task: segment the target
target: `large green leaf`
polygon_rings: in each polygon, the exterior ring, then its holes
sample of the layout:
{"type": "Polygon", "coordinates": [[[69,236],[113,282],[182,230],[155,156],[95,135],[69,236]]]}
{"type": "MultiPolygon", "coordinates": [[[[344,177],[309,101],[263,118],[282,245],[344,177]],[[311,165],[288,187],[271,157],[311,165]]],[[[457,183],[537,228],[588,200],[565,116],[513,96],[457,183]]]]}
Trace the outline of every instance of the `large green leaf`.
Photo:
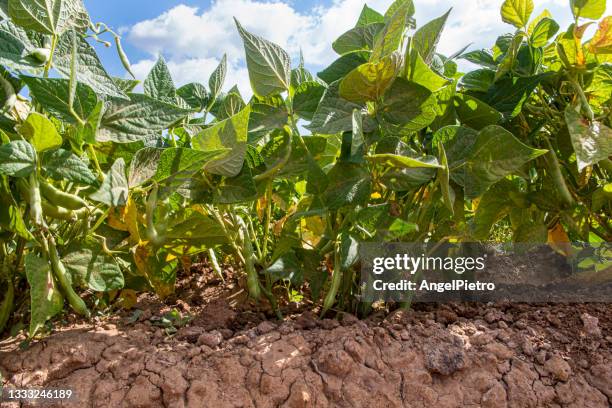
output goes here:
{"type": "Polygon", "coordinates": [[[98,182],[96,177],[85,162],[68,150],[58,149],[52,152],[49,152],[43,155],[42,166],[45,171],[47,176],[59,181],[64,181],[93,186],[97,186],[98,182]]]}
{"type": "Polygon", "coordinates": [[[74,27],[80,31],[84,31],[88,28],[89,18],[81,0],[8,0],[8,11],[11,18],[15,23],[26,29],[41,32],[39,33],[60,35],[69,28],[74,27]]]}
{"type": "Polygon", "coordinates": [[[385,26],[383,23],[372,23],[367,25],[353,28],[341,35],[337,40],[333,42],[332,47],[334,51],[341,55],[356,51],[371,50],[374,48],[375,39],[378,34],[385,26]]]}
{"type": "Polygon", "coordinates": [[[10,176],[17,177],[26,177],[36,169],[37,157],[36,150],[31,144],[24,140],[17,140],[0,146],[0,173],[10,176]]]}
{"type": "Polygon", "coordinates": [[[158,60],[145,79],[144,84],[144,94],[155,99],[164,101],[173,100],[176,94],[176,89],[168,67],[163,57],[161,55],[158,60]]]}
{"type": "Polygon", "coordinates": [[[245,163],[241,171],[237,176],[229,178],[224,178],[220,184],[218,185],[213,194],[213,202],[220,204],[229,204],[242,203],[252,201],[257,198],[257,189],[249,166],[245,163]]]}
{"type": "Polygon", "coordinates": [[[385,57],[378,61],[363,64],[353,70],[340,82],[339,91],[341,97],[349,101],[357,103],[364,103],[368,101],[377,101],[385,92],[389,87],[395,78],[397,74],[401,60],[398,54],[394,53],[385,57]]]}
{"type": "MultiPolygon", "coordinates": [[[[21,77],[38,103],[51,114],[61,120],[71,123],[76,123],[77,121],[70,110],[69,99],[69,81],[65,79],[51,78],[41,78],[22,76],[21,77]]],[[[89,117],[96,107],[98,100],[95,92],[89,86],[78,82],[73,106],[74,110],[79,117],[84,120],[89,117]]]]}
{"type": "Polygon", "coordinates": [[[570,0],[570,4],[573,13],[576,18],[585,18],[595,20],[597,20],[602,17],[606,10],[606,0],[570,0]]]}
{"type": "Polygon", "coordinates": [[[25,31],[21,28],[14,25],[10,20],[0,21],[0,64],[15,69],[28,69],[40,67],[44,64],[39,61],[30,54],[35,49],[25,31]]]}
{"type": "Polygon", "coordinates": [[[413,38],[413,46],[420,54],[428,65],[432,60],[443,30],[451,10],[449,10],[443,15],[425,24],[416,31],[413,38]]]}
{"type": "Polygon", "coordinates": [[[246,56],[247,66],[252,89],[257,96],[267,96],[271,94],[290,90],[291,68],[289,55],[279,46],[260,37],[250,33],[243,28],[237,20],[235,20],[239,32],[243,40],[246,56]]]}
{"type": "Polygon", "coordinates": [[[369,198],[371,190],[371,175],[367,168],[361,165],[343,162],[337,162],[328,174],[329,184],[323,195],[323,201],[329,209],[338,209],[345,206],[356,206],[365,204],[369,198]]]}
{"type": "Polygon", "coordinates": [[[231,149],[224,157],[211,161],[206,165],[205,170],[210,173],[231,177],[238,175],[242,168],[245,159],[247,143],[248,126],[250,111],[250,107],[247,107],[239,113],[210,127],[205,129],[196,136],[192,138],[192,144],[195,149],[206,151],[216,151],[220,149],[231,149]]]}
{"type": "Polygon", "coordinates": [[[572,145],[576,154],[576,158],[579,171],[588,166],[612,156],[612,129],[599,122],[590,123],[580,115],[580,114],[571,104],[565,111],[565,120],[570,134],[572,145]]]}
{"type": "Polygon", "coordinates": [[[470,156],[464,164],[465,177],[464,181],[466,197],[471,198],[477,197],[486,191],[489,187],[505,177],[518,171],[527,162],[545,154],[547,150],[531,148],[520,141],[510,132],[499,126],[492,125],[486,127],[480,131],[471,149],[470,156]]]}
{"type": "Polygon", "coordinates": [[[325,92],[326,88],[318,82],[312,81],[304,82],[296,89],[293,100],[293,107],[295,112],[301,117],[307,120],[312,120],[313,117],[319,105],[320,100],[325,92]]]}
{"type": "Polygon", "coordinates": [[[474,238],[478,240],[488,240],[490,231],[494,224],[508,214],[515,206],[509,195],[510,192],[517,192],[516,184],[507,179],[503,179],[491,187],[481,198],[476,209],[472,225],[472,233],[474,238]]]}
{"type": "Polygon", "coordinates": [[[40,330],[49,319],[62,311],[63,307],[63,298],[58,289],[52,274],[48,260],[39,257],[30,252],[25,255],[25,267],[26,275],[30,289],[30,319],[29,336],[32,337],[40,330]]]}
{"type": "Polygon", "coordinates": [[[345,77],[349,72],[368,61],[369,56],[367,52],[361,51],[355,51],[343,55],[336,60],[328,67],[317,73],[318,77],[320,78],[328,84],[330,84],[345,77]]]}
{"type": "Polygon", "coordinates": [[[553,38],[560,28],[557,22],[551,18],[545,17],[538,22],[530,36],[530,42],[533,47],[542,47],[546,45],[551,38],[553,38]]]}
{"type": "Polygon", "coordinates": [[[410,3],[403,3],[393,14],[392,16],[386,19],[385,24],[381,32],[377,34],[376,40],[374,44],[371,61],[376,61],[399,50],[404,38],[404,34],[407,29],[407,21],[410,16],[412,4],[410,3]]]}
{"type": "Polygon", "coordinates": [[[88,238],[75,245],[72,245],[67,253],[63,256],[62,261],[66,269],[71,275],[73,284],[98,292],[107,292],[113,290],[118,290],[124,287],[124,278],[120,268],[116,261],[112,256],[105,253],[100,242],[93,238],[88,238]]]}
{"type": "Polygon", "coordinates": [[[413,0],[395,0],[389,7],[385,13],[384,18],[387,19],[391,18],[399,9],[408,6],[408,16],[413,16],[415,12],[415,8],[414,5],[413,0]]]}
{"type": "Polygon", "coordinates": [[[164,148],[150,147],[146,147],[137,151],[133,156],[128,173],[128,185],[132,188],[143,184],[150,180],[156,173],[161,156],[165,150],[164,148]]]}
{"type": "Polygon", "coordinates": [[[210,101],[210,96],[204,85],[197,83],[191,83],[183,86],[176,90],[176,94],[182,98],[191,108],[197,111],[201,111],[205,109],[210,101]]]}
{"type": "Polygon", "coordinates": [[[185,148],[169,148],[162,151],[157,164],[156,171],[152,179],[158,183],[163,185],[165,189],[163,193],[171,192],[187,182],[198,172],[202,170],[207,163],[225,153],[228,149],[209,150],[203,151],[185,148]]]}
{"type": "Polygon", "coordinates": [[[487,94],[483,96],[482,100],[498,111],[505,115],[512,117],[516,116],[521,112],[523,105],[539,83],[550,76],[551,72],[529,77],[507,77],[497,81],[490,88],[487,94]]]}
{"type": "Polygon", "coordinates": [[[470,156],[474,144],[478,136],[478,132],[470,128],[454,125],[441,128],[435,133],[431,144],[436,147],[439,143],[443,143],[447,158],[451,178],[460,185],[464,185],[464,175],[463,167],[466,161],[470,156]]]}
{"type": "Polygon", "coordinates": [[[58,148],[62,145],[63,141],[54,124],[44,116],[33,111],[27,118],[19,129],[19,133],[34,146],[37,152],[41,152],[58,148]]]}
{"type": "Polygon", "coordinates": [[[449,81],[430,68],[424,61],[419,52],[413,50],[408,61],[405,61],[405,67],[404,78],[423,86],[433,92],[435,92],[448,85],[449,81]]]}
{"type": "Polygon", "coordinates": [[[417,84],[398,77],[385,95],[382,108],[378,112],[379,118],[383,123],[392,129],[400,129],[406,131],[418,131],[428,126],[436,118],[436,98],[429,89],[417,84]]]}
{"type": "MultiPolygon", "coordinates": [[[[352,129],[352,115],[354,110],[363,110],[364,106],[343,99],[339,94],[339,82],[335,82],[328,87],[323,96],[309,126],[306,127],[314,132],[321,134],[334,134],[352,129]]],[[[371,120],[367,127],[369,128],[371,124],[371,120]]]]}
{"type": "Polygon", "coordinates": [[[464,54],[459,57],[475,64],[491,69],[496,70],[497,68],[497,64],[493,56],[488,50],[475,50],[464,54]]]}
{"type": "Polygon", "coordinates": [[[101,126],[97,135],[97,141],[102,142],[111,141],[117,143],[128,143],[145,139],[155,134],[159,134],[171,125],[190,114],[191,111],[152,98],[146,95],[138,94],[130,94],[130,100],[112,98],[106,103],[104,114],[101,121],[101,126]]]}
{"type": "Polygon", "coordinates": [[[375,10],[367,6],[367,4],[364,4],[358,20],[356,25],[357,27],[364,26],[373,23],[380,23],[384,22],[384,16],[379,13],[375,10]]]}
{"type": "Polygon", "coordinates": [[[173,225],[165,231],[161,231],[164,237],[178,243],[187,243],[193,245],[198,244],[204,244],[210,246],[226,243],[227,239],[226,235],[220,224],[209,216],[193,212],[185,219],[173,225]]]}
{"type": "Polygon", "coordinates": [[[589,97],[590,104],[596,109],[604,108],[607,102],[612,99],[612,64],[604,64],[597,67],[594,71],[592,80],[585,92],[589,97]]]}
{"type": "MultiPolygon", "coordinates": [[[[251,145],[274,130],[282,128],[287,124],[288,118],[288,114],[287,107],[283,98],[279,95],[263,98],[254,97],[251,103],[251,113],[249,119],[249,129],[248,141],[251,145]]],[[[299,115],[307,115],[307,109],[309,109],[308,96],[301,94],[303,90],[300,90],[301,97],[297,98],[297,89],[294,99],[294,109],[300,109],[299,115]],[[295,98],[299,101],[296,103],[295,98]]],[[[315,92],[307,84],[304,87],[315,92]]]]}
{"type": "Polygon", "coordinates": [[[104,180],[99,190],[89,196],[90,199],[107,205],[113,207],[124,206],[127,202],[129,188],[126,176],[125,162],[123,158],[119,158],[114,162],[104,180]]]}
{"type": "Polygon", "coordinates": [[[460,93],[456,95],[454,101],[455,109],[462,123],[467,125],[475,129],[479,130],[487,126],[499,123],[503,117],[502,114],[487,104],[469,95],[460,93]]]}
{"type": "Polygon", "coordinates": [[[501,12],[502,20],[507,23],[519,28],[527,27],[528,22],[534,7],[533,0],[505,0],[502,5],[501,12]]]}
{"type": "Polygon", "coordinates": [[[91,87],[96,93],[126,99],[128,98],[106,71],[100,61],[94,48],[84,39],[82,35],[73,30],[69,30],[61,36],[57,45],[53,58],[54,67],[64,78],[70,78],[73,53],[76,57],[76,62],[74,67],[76,80],[91,87]]]}
{"type": "Polygon", "coordinates": [[[461,87],[468,91],[475,92],[484,92],[486,93],[493,84],[495,80],[495,76],[496,72],[490,69],[482,68],[470,72],[466,74],[461,78],[460,83],[461,87]]]}

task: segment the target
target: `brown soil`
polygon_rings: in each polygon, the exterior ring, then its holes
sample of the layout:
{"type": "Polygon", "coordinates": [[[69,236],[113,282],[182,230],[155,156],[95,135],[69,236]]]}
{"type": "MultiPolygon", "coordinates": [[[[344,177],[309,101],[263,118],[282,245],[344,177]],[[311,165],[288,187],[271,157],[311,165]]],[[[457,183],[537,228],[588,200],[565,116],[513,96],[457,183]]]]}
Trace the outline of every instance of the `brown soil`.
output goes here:
{"type": "MultiPolygon", "coordinates": [[[[105,407],[496,407],[608,407],[612,402],[612,308],[605,304],[557,305],[499,304],[416,305],[411,311],[379,312],[362,321],[343,313],[332,319],[319,319],[311,312],[285,306],[285,321],[269,320],[269,311],[248,305],[238,283],[223,285],[206,269],[182,279],[176,302],[162,303],[145,294],[135,307],[143,313],[127,312],[85,323],[76,321],[56,329],[54,333],[22,349],[23,338],[8,339],[0,343],[0,367],[4,387],[72,388],[77,399],[44,406],[105,407]],[[160,316],[174,308],[194,318],[172,335],[156,325],[160,316]]],[[[6,403],[6,407],[18,407],[18,403],[6,403]]]]}

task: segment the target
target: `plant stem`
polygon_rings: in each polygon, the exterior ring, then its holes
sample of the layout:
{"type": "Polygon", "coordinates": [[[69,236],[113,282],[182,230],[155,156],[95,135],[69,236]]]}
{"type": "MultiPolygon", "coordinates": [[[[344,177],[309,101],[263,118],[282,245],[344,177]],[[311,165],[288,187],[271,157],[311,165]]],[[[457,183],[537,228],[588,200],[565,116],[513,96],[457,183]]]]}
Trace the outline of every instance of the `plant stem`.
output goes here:
{"type": "Polygon", "coordinates": [[[98,161],[96,153],[94,148],[93,145],[89,144],[88,143],[87,148],[88,154],[94,165],[94,167],[98,175],[99,182],[103,182],[105,178],[104,172],[102,170],[98,161]]]}

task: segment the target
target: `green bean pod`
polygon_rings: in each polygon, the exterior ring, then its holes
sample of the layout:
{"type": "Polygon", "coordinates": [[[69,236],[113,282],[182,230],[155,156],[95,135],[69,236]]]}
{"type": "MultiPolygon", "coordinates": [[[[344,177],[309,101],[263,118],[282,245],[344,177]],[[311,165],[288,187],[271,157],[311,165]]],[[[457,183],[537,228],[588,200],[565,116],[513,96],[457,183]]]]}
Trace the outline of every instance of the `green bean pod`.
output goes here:
{"type": "Polygon", "coordinates": [[[209,260],[214,271],[219,277],[224,283],[225,281],[222,270],[219,264],[215,253],[213,249],[209,247],[208,252],[209,256],[209,260]]]}
{"type": "Polygon", "coordinates": [[[340,247],[339,242],[336,242],[334,246],[334,267],[331,286],[325,298],[322,312],[321,317],[323,317],[335,303],[337,293],[340,287],[342,280],[342,275],[340,255],[340,247]]]}
{"type": "Polygon", "coordinates": [[[559,193],[563,203],[568,207],[571,207],[576,203],[570,191],[569,190],[562,173],[560,164],[554,151],[548,141],[549,152],[544,156],[547,167],[552,180],[559,193]]]}
{"type": "Polygon", "coordinates": [[[39,183],[38,178],[35,172],[32,172],[29,177],[29,189],[27,189],[27,193],[30,206],[30,215],[34,224],[39,227],[44,225],[44,222],[42,206],[42,200],[39,187],[39,183]]]}
{"type": "Polygon", "coordinates": [[[77,195],[70,194],[62,191],[50,184],[44,181],[40,181],[40,188],[42,196],[55,206],[62,207],[71,210],[78,210],[88,207],[87,202],[77,195]]]}
{"type": "Polygon", "coordinates": [[[68,273],[65,268],[59,257],[55,243],[52,237],[48,241],[49,251],[49,255],[53,272],[65,296],[73,310],[80,315],[87,317],[90,317],[90,313],[83,299],[76,293],[72,287],[68,277],[68,273]]]}
{"type": "Polygon", "coordinates": [[[54,205],[43,199],[41,203],[44,215],[54,219],[68,221],[75,221],[80,219],[84,219],[88,216],[89,212],[87,208],[82,208],[78,210],[71,210],[61,207],[54,205]]]}
{"type": "Polygon", "coordinates": [[[119,36],[115,36],[115,42],[118,54],[122,64],[125,70],[134,78],[136,78],[131,69],[131,65],[126,53],[125,53],[121,44],[121,40],[119,36]]]}

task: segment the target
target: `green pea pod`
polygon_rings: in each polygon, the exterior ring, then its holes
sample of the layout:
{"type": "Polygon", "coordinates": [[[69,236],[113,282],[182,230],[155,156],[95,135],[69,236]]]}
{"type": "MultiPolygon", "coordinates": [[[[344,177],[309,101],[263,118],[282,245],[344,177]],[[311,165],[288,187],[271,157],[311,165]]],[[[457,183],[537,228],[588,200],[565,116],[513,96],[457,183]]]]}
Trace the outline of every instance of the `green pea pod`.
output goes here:
{"type": "Polygon", "coordinates": [[[118,54],[120,58],[121,62],[123,66],[130,75],[134,78],[136,78],[131,69],[131,65],[129,60],[125,52],[124,51],[122,46],[120,37],[116,36],[115,37],[115,42],[118,54]]]}
{"type": "Polygon", "coordinates": [[[341,284],[342,280],[342,273],[340,255],[340,246],[339,241],[334,244],[334,267],[331,285],[329,290],[325,298],[322,312],[320,317],[323,317],[335,303],[337,293],[341,284]]]}
{"type": "Polygon", "coordinates": [[[68,277],[68,273],[65,268],[59,257],[55,243],[53,238],[49,238],[48,243],[49,249],[49,253],[52,269],[59,284],[68,302],[74,311],[80,315],[87,317],[90,317],[90,313],[83,299],[76,293],[72,287],[68,277]]]}
{"type": "Polygon", "coordinates": [[[40,189],[43,197],[49,201],[53,205],[71,210],[78,210],[88,207],[87,202],[81,198],[75,195],[64,192],[49,184],[44,181],[40,181],[40,189]]]}
{"type": "Polygon", "coordinates": [[[10,317],[12,311],[14,299],[14,289],[13,284],[9,279],[8,283],[8,287],[3,301],[0,307],[0,333],[2,333],[10,317]]]}
{"type": "Polygon", "coordinates": [[[29,201],[30,207],[30,214],[33,224],[40,227],[44,225],[44,222],[42,206],[42,201],[39,187],[39,183],[38,178],[35,172],[32,172],[29,177],[29,188],[27,193],[29,201]]]}

